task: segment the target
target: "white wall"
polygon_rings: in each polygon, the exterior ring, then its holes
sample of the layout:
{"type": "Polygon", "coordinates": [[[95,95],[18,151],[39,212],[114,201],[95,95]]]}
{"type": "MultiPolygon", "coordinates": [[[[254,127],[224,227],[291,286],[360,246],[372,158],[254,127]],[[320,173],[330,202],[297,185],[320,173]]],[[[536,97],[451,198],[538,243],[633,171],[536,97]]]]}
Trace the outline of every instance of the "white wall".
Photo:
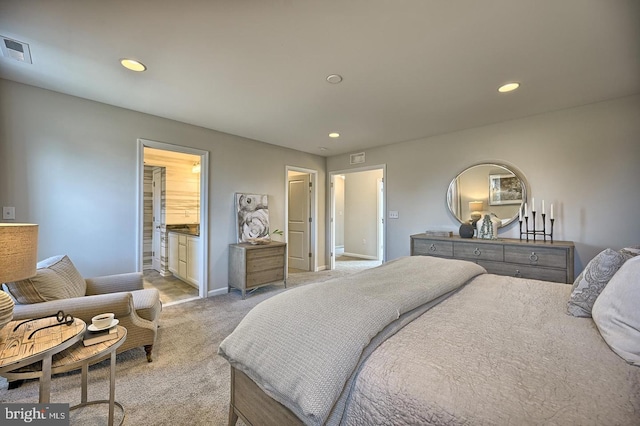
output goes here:
{"type": "MultiPolygon", "coordinates": [[[[209,290],[227,288],[228,245],[236,240],[233,197],[236,191],[269,194],[270,220],[274,228],[284,229],[285,187],[285,165],[318,170],[319,234],[325,234],[325,158],[190,125],[0,79],[0,206],[16,206],[16,222],[39,223],[39,259],[58,254],[68,254],[85,277],[133,271],[136,265],[137,223],[136,203],[137,139],[141,138],[210,151],[209,262],[209,290]]],[[[319,239],[318,265],[325,265],[325,240],[319,239]]]]}
{"type": "MultiPolygon", "coordinates": [[[[448,212],[445,195],[450,181],[466,167],[481,162],[498,162],[512,165],[523,172],[530,186],[529,195],[556,205],[555,239],[574,241],[576,246],[576,275],[580,272],[589,260],[602,249],[609,247],[617,249],[625,246],[640,244],[640,227],[637,222],[640,203],[640,96],[627,97],[423,139],[366,150],[367,164],[387,164],[386,178],[387,210],[399,210],[400,219],[387,219],[387,260],[409,254],[409,235],[429,229],[450,229],[457,232],[459,224],[448,212]]],[[[349,154],[327,158],[327,172],[350,169],[349,154]]],[[[517,221],[499,232],[501,237],[517,237],[517,221]]]]}

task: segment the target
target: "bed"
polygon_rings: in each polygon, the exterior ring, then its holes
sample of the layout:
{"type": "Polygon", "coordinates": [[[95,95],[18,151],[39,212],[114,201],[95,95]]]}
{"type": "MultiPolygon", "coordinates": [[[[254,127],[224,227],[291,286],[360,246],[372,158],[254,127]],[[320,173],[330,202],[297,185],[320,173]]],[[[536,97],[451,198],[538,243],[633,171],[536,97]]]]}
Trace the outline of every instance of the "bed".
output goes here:
{"type": "Polygon", "coordinates": [[[570,285],[493,275],[472,262],[416,256],[394,260],[374,269],[317,284],[311,284],[284,292],[257,305],[221,344],[218,351],[231,364],[231,394],[229,424],[235,424],[238,416],[247,424],[372,425],[386,424],[399,425],[556,424],[560,425],[593,424],[640,425],[640,321],[638,317],[640,257],[629,260],[616,275],[620,284],[607,286],[598,300],[604,313],[599,318],[594,305],[594,319],[567,315],[566,304],[572,289],[570,285]]]}

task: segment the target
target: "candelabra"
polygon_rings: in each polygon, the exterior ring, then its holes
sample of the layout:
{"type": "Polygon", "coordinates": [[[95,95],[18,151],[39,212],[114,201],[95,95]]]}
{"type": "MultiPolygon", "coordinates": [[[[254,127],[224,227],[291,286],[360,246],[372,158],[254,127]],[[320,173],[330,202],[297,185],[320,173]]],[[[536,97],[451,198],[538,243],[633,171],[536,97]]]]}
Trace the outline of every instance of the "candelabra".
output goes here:
{"type": "Polygon", "coordinates": [[[528,215],[524,215],[525,231],[522,230],[522,223],[523,225],[522,217],[519,221],[520,227],[520,240],[524,239],[523,238],[523,234],[526,235],[526,241],[529,242],[529,236],[532,235],[533,237],[533,241],[535,242],[537,236],[542,236],[543,241],[547,242],[547,237],[550,237],[550,242],[553,243],[553,228],[555,219],[550,217],[550,232],[546,234],[546,214],[544,213],[541,214],[542,218],[542,229],[536,229],[536,212],[532,210],[532,216],[533,228],[529,229],[528,215]]]}

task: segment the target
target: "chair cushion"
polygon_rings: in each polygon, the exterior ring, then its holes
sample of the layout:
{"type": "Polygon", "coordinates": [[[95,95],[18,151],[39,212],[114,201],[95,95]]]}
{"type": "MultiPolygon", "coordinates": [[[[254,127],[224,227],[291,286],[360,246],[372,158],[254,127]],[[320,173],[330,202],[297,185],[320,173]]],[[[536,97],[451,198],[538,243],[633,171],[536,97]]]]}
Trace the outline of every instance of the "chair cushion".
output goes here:
{"type": "Polygon", "coordinates": [[[67,255],[62,255],[49,258],[37,263],[37,271],[35,276],[27,279],[14,282],[6,283],[6,287],[18,304],[28,304],[39,303],[54,300],[85,296],[86,288],[86,283],[67,255]]]}

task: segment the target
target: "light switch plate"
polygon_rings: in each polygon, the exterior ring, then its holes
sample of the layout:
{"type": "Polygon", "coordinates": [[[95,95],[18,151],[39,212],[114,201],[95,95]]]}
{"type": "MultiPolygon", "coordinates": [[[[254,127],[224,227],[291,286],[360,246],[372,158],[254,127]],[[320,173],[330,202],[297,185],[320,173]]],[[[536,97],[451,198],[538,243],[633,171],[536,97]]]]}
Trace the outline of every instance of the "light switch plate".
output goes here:
{"type": "Polygon", "coordinates": [[[5,220],[15,220],[15,207],[3,207],[2,213],[2,218],[5,220]]]}
{"type": "Polygon", "coordinates": [[[399,217],[399,212],[397,211],[389,211],[389,218],[392,219],[398,219],[399,217]]]}

